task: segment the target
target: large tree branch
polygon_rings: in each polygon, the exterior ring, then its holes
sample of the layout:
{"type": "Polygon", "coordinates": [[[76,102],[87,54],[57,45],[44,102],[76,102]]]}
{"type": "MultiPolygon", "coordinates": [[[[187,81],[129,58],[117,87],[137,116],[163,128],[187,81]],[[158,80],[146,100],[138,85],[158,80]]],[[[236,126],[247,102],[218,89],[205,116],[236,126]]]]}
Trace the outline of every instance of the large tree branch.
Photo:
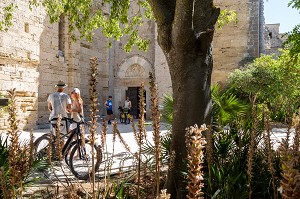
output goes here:
{"type": "Polygon", "coordinates": [[[220,11],[220,9],[215,8],[213,4],[213,0],[176,0],[176,8],[172,31],[172,40],[177,47],[192,47],[191,45],[198,39],[200,34],[205,33],[205,31],[211,32],[214,28],[215,24],[217,21],[220,11]]]}
{"type": "Polygon", "coordinates": [[[195,1],[194,13],[193,20],[193,25],[195,33],[197,33],[205,31],[209,29],[214,29],[214,27],[216,23],[220,13],[220,9],[215,7],[214,8],[213,1],[211,0],[199,0],[195,1]]]}
{"type": "Polygon", "coordinates": [[[180,46],[185,46],[183,45],[189,46],[190,41],[192,37],[193,31],[192,23],[193,21],[193,14],[194,0],[177,0],[176,3],[176,8],[174,20],[173,25],[172,35],[172,39],[175,45],[179,47],[180,46]]]}
{"type": "Polygon", "coordinates": [[[156,20],[158,26],[162,25],[163,24],[169,23],[172,21],[173,21],[175,9],[175,5],[176,1],[168,0],[163,1],[159,0],[148,0],[149,3],[151,7],[156,20]]]}
{"type": "Polygon", "coordinates": [[[167,0],[163,1],[159,0],[148,0],[149,3],[152,8],[154,16],[155,17],[158,29],[158,42],[163,50],[167,52],[169,51],[171,44],[171,35],[172,25],[174,18],[175,9],[176,1],[172,0],[167,0]]]}

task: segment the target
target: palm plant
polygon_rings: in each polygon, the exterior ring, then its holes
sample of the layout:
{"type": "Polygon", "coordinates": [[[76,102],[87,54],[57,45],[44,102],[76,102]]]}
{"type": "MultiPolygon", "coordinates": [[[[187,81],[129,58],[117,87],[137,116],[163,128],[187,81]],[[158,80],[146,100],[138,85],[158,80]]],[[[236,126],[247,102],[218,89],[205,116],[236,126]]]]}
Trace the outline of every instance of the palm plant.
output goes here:
{"type": "MultiPolygon", "coordinates": [[[[160,137],[160,141],[161,149],[160,148],[161,154],[161,163],[162,165],[166,165],[169,162],[170,158],[170,150],[172,138],[170,133],[166,133],[168,134],[165,134],[160,137]]],[[[154,148],[153,144],[146,140],[142,147],[142,150],[143,154],[148,154],[150,155],[148,159],[149,162],[154,161],[155,148],[154,148]]],[[[154,167],[154,164],[153,165],[154,167]]]]}
{"type": "MultiPolygon", "coordinates": [[[[206,176],[207,181],[206,194],[214,198],[234,198],[239,199],[244,198],[248,198],[248,194],[247,165],[247,159],[250,142],[250,131],[246,131],[240,132],[235,129],[231,129],[230,131],[225,131],[215,132],[214,137],[214,151],[213,155],[214,159],[211,169],[211,176],[206,176]]],[[[256,150],[253,160],[253,172],[252,181],[252,198],[274,198],[273,193],[273,189],[270,185],[272,175],[270,174],[267,159],[267,153],[261,148],[256,150]]],[[[280,164],[279,157],[275,155],[274,163],[274,167],[276,170],[276,178],[278,182],[280,178],[280,164]]],[[[262,132],[258,131],[256,134],[256,143],[260,142],[262,132]]],[[[275,154],[275,150],[271,152],[275,154]]]]}
{"type": "Polygon", "coordinates": [[[211,96],[213,101],[212,106],[213,123],[214,125],[218,124],[219,127],[223,127],[229,124],[232,126],[232,125],[241,124],[246,115],[247,112],[249,108],[249,106],[245,103],[237,98],[231,91],[231,89],[228,89],[222,92],[219,85],[215,84],[212,88],[211,96]]]}
{"type": "Polygon", "coordinates": [[[211,176],[207,176],[207,188],[206,193],[212,197],[221,198],[248,198],[247,191],[246,164],[247,150],[247,145],[241,143],[247,142],[248,136],[245,136],[238,138],[238,132],[232,128],[230,131],[224,131],[216,132],[213,137],[214,138],[213,157],[214,158],[213,163],[211,167],[211,176]]]}
{"type": "Polygon", "coordinates": [[[162,121],[167,123],[168,124],[172,125],[173,119],[173,103],[174,103],[172,95],[165,94],[164,97],[164,99],[162,105],[163,108],[161,112],[162,115],[161,116],[162,121]]]}

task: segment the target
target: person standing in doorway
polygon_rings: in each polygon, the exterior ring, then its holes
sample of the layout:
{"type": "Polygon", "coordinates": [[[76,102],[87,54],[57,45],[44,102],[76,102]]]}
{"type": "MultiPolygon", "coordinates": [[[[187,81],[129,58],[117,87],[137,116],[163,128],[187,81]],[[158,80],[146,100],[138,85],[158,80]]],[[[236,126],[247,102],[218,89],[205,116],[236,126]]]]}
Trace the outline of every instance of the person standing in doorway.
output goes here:
{"type": "Polygon", "coordinates": [[[124,104],[124,108],[126,111],[126,112],[130,113],[130,110],[132,106],[131,103],[129,96],[128,98],[127,96],[124,104]]]}
{"type": "Polygon", "coordinates": [[[104,104],[105,108],[106,107],[107,112],[107,116],[108,124],[111,124],[111,121],[109,120],[113,119],[113,107],[112,96],[109,96],[105,103],[104,104]]]}
{"type": "Polygon", "coordinates": [[[71,111],[71,100],[68,94],[67,94],[63,92],[65,87],[67,87],[67,83],[66,85],[62,80],[59,80],[57,84],[55,86],[57,90],[49,95],[47,101],[48,105],[48,109],[50,112],[49,120],[51,123],[51,127],[50,125],[51,130],[56,126],[58,115],[61,115],[62,118],[67,117],[68,117],[67,113],[71,111]]]}
{"type": "Polygon", "coordinates": [[[130,118],[128,118],[129,113],[130,115],[130,111],[132,104],[131,106],[131,102],[128,96],[127,96],[125,101],[124,104],[123,110],[125,115],[125,124],[130,123],[130,118]]]}

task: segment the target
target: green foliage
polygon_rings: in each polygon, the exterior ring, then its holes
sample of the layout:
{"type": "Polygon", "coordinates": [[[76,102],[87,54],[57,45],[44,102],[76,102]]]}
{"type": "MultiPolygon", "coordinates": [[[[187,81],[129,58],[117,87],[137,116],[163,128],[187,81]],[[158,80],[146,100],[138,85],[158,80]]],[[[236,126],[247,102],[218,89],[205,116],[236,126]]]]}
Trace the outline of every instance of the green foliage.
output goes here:
{"type": "MultiPolygon", "coordinates": [[[[288,38],[284,43],[285,47],[286,47],[290,49],[289,55],[290,55],[293,61],[297,62],[299,58],[300,50],[300,23],[293,28],[293,30],[287,33],[288,38]]],[[[288,6],[292,6],[291,7],[300,11],[300,0],[290,0],[288,4],[288,6]]]]}
{"type": "Polygon", "coordinates": [[[152,9],[150,5],[147,0],[143,1],[144,0],[139,0],[138,3],[138,5],[142,6],[142,7],[144,10],[144,17],[146,17],[148,19],[153,19],[154,17],[152,11],[152,9]]]}
{"type": "Polygon", "coordinates": [[[238,92],[240,96],[247,96],[250,101],[256,98],[257,103],[265,104],[272,113],[271,117],[274,119],[276,118],[282,120],[285,115],[290,111],[294,111],[300,105],[299,99],[300,95],[299,91],[300,83],[300,61],[294,62],[289,55],[289,50],[282,50],[280,56],[276,59],[270,55],[264,55],[259,58],[255,59],[255,61],[247,66],[243,69],[238,69],[229,75],[229,84],[238,92]]]}
{"type": "Polygon", "coordinates": [[[265,100],[270,95],[277,95],[278,91],[273,94],[273,91],[277,91],[275,87],[271,86],[278,78],[278,77],[275,71],[278,66],[278,62],[271,56],[265,56],[263,55],[252,63],[247,66],[243,69],[237,69],[229,75],[229,81],[236,89],[246,93],[251,96],[258,95],[265,100]]]}
{"type": "Polygon", "coordinates": [[[293,30],[287,33],[288,36],[286,42],[285,40],[284,45],[285,47],[290,49],[290,56],[296,61],[298,60],[300,51],[300,24],[294,27],[293,30]]]}
{"type": "MultiPolygon", "coordinates": [[[[214,196],[212,198],[232,198],[240,199],[249,197],[248,192],[249,192],[247,170],[247,158],[250,141],[250,131],[238,131],[234,129],[224,130],[218,132],[214,132],[213,139],[214,139],[213,158],[213,164],[210,169],[210,178],[207,173],[206,180],[206,186],[207,184],[205,192],[210,196],[214,196]]],[[[273,192],[272,188],[270,185],[271,176],[268,169],[267,158],[267,154],[261,149],[256,151],[253,162],[252,190],[252,198],[273,198],[272,194],[273,192]]],[[[256,139],[257,144],[261,138],[261,131],[259,131],[256,136],[257,140],[256,139]]],[[[274,167],[278,169],[280,164],[279,161],[274,161],[274,167]]],[[[277,170],[276,174],[278,184],[281,171],[277,170]]]]}
{"type": "Polygon", "coordinates": [[[134,181],[134,178],[135,174],[132,174],[123,179],[120,180],[122,181],[117,180],[112,183],[112,185],[106,194],[107,195],[100,197],[109,199],[111,198],[120,199],[131,199],[136,198],[131,194],[132,189],[135,189],[135,184],[130,182],[134,181]]]}
{"type": "MultiPolygon", "coordinates": [[[[29,5],[31,10],[33,6],[37,6],[41,3],[45,7],[50,19],[50,23],[58,22],[62,14],[68,19],[69,25],[69,30],[73,39],[77,41],[77,37],[74,33],[75,30],[78,30],[80,34],[80,38],[85,38],[89,41],[92,41],[94,33],[96,30],[100,29],[109,40],[112,39],[119,41],[123,37],[127,39],[124,49],[129,52],[135,44],[139,50],[147,50],[150,40],[139,36],[137,27],[142,26],[144,20],[153,18],[151,7],[146,0],[139,0],[137,4],[139,8],[129,13],[129,10],[132,6],[133,2],[129,0],[104,0],[103,2],[99,2],[90,0],[56,1],[48,0],[43,0],[40,2],[37,0],[30,0],[29,5]]],[[[111,46],[110,42],[109,46],[111,46]]]]}
{"type": "Polygon", "coordinates": [[[232,10],[223,9],[225,10],[221,10],[220,13],[217,23],[217,28],[221,29],[227,24],[231,22],[237,23],[237,15],[236,11],[232,10]]]}
{"type": "Polygon", "coordinates": [[[17,7],[14,3],[10,3],[9,5],[3,7],[2,10],[1,12],[0,10],[0,31],[7,31],[9,27],[10,27],[14,24],[12,24],[13,13],[14,9],[18,8],[17,7]]]}
{"type": "MultiPolygon", "coordinates": [[[[161,163],[166,166],[169,162],[170,158],[171,146],[172,138],[172,134],[170,133],[166,133],[160,137],[160,147],[161,156],[160,154],[161,159],[161,163]]],[[[154,168],[155,164],[155,146],[151,143],[148,141],[144,143],[142,147],[142,150],[144,154],[150,154],[150,156],[148,160],[151,164],[151,160],[153,164],[152,165],[154,168]]]]}
{"type": "Polygon", "coordinates": [[[162,113],[161,118],[163,122],[167,122],[166,123],[171,125],[173,121],[173,103],[174,103],[172,95],[168,95],[166,94],[165,93],[164,98],[162,105],[163,108],[161,112],[162,113]]]}
{"type": "Polygon", "coordinates": [[[118,184],[116,183],[114,183],[114,190],[115,198],[118,199],[125,199],[129,198],[128,193],[126,193],[126,186],[127,188],[131,186],[129,185],[133,185],[132,184],[125,182],[127,181],[122,181],[122,182],[118,184]]]}
{"type": "Polygon", "coordinates": [[[247,112],[249,108],[247,104],[240,100],[232,93],[228,90],[225,92],[221,92],[218,84],[215,84],[212,89],[211,97],[213,102],[212,109],[213,120],[213,124],[217,124],[223,126],[230,124],[230,125],[239,124],[242,119],[245,118],[247,112]]]}

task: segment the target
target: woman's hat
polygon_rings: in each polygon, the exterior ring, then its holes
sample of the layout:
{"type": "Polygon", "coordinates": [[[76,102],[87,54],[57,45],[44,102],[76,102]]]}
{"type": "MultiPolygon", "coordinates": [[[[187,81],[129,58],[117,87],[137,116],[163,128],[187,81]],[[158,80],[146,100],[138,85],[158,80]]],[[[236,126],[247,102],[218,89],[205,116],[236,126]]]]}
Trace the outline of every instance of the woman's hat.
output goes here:
{"type": "Polygon", "coordinates": [[[75,88],[71,91],[74,92],[80,95],[80,90],[77,88],[75,88]]]}
{"type": "Polygon", "coordinates": [[[56,83],[55,87],[62,88],[63,88],[67,87],[67,83],[66,85],[62,80],[59,80],[57,84],[56,83]]]}

